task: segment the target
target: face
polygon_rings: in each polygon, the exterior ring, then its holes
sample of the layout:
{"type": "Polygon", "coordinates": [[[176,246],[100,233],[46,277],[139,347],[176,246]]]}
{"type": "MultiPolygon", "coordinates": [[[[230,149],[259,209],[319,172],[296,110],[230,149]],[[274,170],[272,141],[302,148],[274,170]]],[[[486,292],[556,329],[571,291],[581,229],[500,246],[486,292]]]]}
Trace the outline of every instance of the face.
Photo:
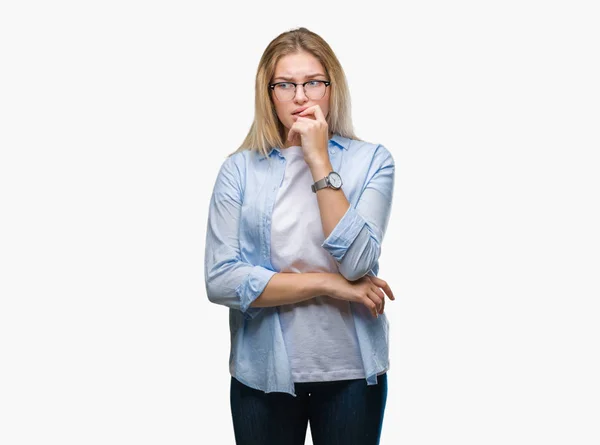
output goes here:
{"type": "MultiPolygon", "coordinates": [[[[274,74],[270,83],[288,81],[297,83],[301,83],[311,80],[330,80],[326,74],[324,67],[313,55],[306,52],[293,53],[280,58],[276,65],[274,74]]],[[[293,99],[285,102],[279,101],[272,90],[270,94],[279,119],[288,131],[297,119],[292,113],[299,108],[305,108],[316,105],[319,105],[326,119],[329,112],[329,103],[331,86],[326,87],[325,95],[320,100],[312,100],[307,97],[301,85],[298,85],[293,99]]],[[[286,146],[297,145],[297,140],[286,144],[286,146]]]]}

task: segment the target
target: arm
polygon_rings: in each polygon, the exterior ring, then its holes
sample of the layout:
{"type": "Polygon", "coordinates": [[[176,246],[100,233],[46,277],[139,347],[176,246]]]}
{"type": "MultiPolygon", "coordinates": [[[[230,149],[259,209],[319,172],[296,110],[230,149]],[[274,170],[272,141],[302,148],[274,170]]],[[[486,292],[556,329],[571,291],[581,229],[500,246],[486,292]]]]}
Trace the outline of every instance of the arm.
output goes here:
{"type": "Polygon", "coordinates": [[[276,273],[268,283],[261,295],[251,304],[251,307],[269,307],[295,303],[311,299],[319,295],[326,295],[329,291],[327,285],[331,274],[327,273],[276,273]]]}
{"type": "Polygon", "coordinates": [[[210,202],[209,208],[204,261],[205,285],[208,298],[211,302],[241,311],[247,319],[254,318],[263,308],[250,307],[251,303],[259,296],[276,272],[262,266],[250,264],[241,260],[238,236],[241,206],[243,199],[242,175],[235,162],[234,155],[224,161],[217,176],[210,202]]]}
{"type": "Polygon", "coordinates": [[[395,168],[393,157],[386,148],[381,145],[375,151],[367,176],[366,182],[355,208],[348,204],[344,214],[340,217],[341,210],[347,201],[341,190],[336,191],[325,189],[317,192],[320,211],[326,238],[322,245],[335,259],[338,263],[340,273],[349,281],[356,281],[368,273],[379,259],[382,241],[389,221],[393,195],[395,168]],[[330,232],[326,229],[334,225],[330,232]],[[331,192],[321,194],[323,190],[331,192]]]}

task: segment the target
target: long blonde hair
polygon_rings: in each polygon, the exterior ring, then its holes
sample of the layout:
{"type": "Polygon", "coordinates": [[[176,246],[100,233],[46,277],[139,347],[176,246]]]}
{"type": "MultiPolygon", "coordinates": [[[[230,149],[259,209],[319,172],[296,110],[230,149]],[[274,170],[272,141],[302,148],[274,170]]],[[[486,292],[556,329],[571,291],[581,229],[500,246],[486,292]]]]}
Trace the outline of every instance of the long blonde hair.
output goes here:
{"type": "Polygon", "coordinates": [[[327,119],[329,131],[351,139],[360,140],[354,133],[351,117],[351,103],[349,90],[344,72],[339,61],[331,48],[323,38],[303,27],[299,27],[281,34],[269,43],[260,60],[256,76],[255,87],[255,117],[248,134],[239,148],[228,156],[244,150],[256,151],[266,157],[273,147],[284,147],[286,134],[285,128],[277,116],[268,85],[272,80],[278,60],[283,56],[303,51],[311,54],[318,59],[325,69],[325,73],[331,82],[329,112],[327,119]]]}

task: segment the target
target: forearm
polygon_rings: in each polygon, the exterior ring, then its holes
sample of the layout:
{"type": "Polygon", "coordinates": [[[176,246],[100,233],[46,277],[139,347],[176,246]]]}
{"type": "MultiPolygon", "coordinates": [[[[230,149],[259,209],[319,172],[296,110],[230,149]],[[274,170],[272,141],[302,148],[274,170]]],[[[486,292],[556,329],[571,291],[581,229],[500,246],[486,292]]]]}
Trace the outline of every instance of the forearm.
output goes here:
{"type": "Polygon", "coordinates": [[[251,307],[269,307],[295,303],[311,299],[320,295],[326,295],[328,291],[328,286],[330,279],[330,273],[276,273],[269,281],[261,294],[252,302],[251,307]]]}
{"type": "MultiPolygon", "coordinates": [[[[317,193],[325,237],[324,241],[321,246],[331,254],[338,264],[339,272],[349,281],[356,281],[375,268],[381,252],[381,245],[390,217],[393,196],[395,164],[391,155],[384,146],[379,145],[374,153],[365,182],[357,202],[353,205],[345,205],[345,197],[336,193],[341,190],[333,190],[329,193],[320,195],[321,191],[317,193]]],[[[323,175],[323,171],[315,171],[315,176],[323,175]]]]}
{"type": "MultiPolygon", "coordinates": [[[[327,238],[344,215],[350,206],[344,192],[341,188],[337,190],[327,187],[316,192],[316,197],[319,208],[324,237],[327,238]]],[[[311,173],[315,182],[328,175],[333,169],[329,160],[328,159],[318,162],[314,162],[310,164],[311,173]]]]}

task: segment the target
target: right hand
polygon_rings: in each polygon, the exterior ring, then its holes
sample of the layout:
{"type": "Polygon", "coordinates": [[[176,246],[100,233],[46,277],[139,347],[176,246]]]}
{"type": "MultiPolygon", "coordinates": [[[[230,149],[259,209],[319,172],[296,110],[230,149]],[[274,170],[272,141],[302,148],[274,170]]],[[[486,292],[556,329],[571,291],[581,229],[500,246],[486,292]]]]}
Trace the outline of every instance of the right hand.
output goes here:
{"type": "Polygon", "coordinates": [[[385,303],[385,296],[383,290],[391,300],[396,300],[387,282],[375,276],[366,275],[355,281],[348,281],[342,274],[331,274],[332,278],[330,283],[328,295],[334,298],[363,304],[370,310],[374,317],[378,317],[378,314],[383,314],[385,303]]]}

